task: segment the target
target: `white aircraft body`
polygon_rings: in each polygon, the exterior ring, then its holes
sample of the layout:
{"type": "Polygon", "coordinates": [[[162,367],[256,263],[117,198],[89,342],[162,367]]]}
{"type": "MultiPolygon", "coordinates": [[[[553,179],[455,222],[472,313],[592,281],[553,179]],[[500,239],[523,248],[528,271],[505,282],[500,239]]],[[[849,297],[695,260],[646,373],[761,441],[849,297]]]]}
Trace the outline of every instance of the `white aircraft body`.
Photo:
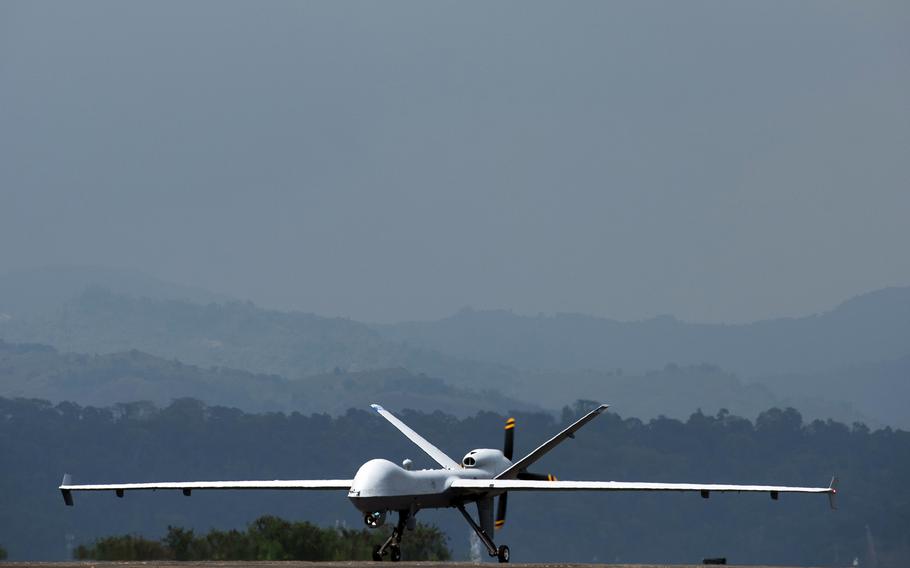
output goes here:
{"type": "Polygon", "coordinates": [[[510,551],[506,545],[496,546],[493,540],[494,530],[504,526],[508,491],[675,491],[698,492],[707,499],[711,492],[749,492],[768,493],[775,501],[781,493],[813,493],[828,494],[833,509],[837,481],[834,477],[828,487],[797,487],[787,486],[556,480],[555,476],[530,473],[527,468],[567,438],[573,438],[576,431],[607,409],[607,404],[599,406],[521,459],[512,462],[515,420],[511,417],[505,425],[505,449],[475,449],[466,454],[459,464],[379,405],[373,403],[372,408],[393,425],[442,467],[438,469],[411,471],[409,459],[401,466],[385,459],[374,459],[363,464],[352,479],[169,482],[73,485],[68,473],[59,487],[66,505],[73,506],[72,491],[114,491],[118,497],[131,490],[181,490],[187,497],[195,490],[331,490],[346,491],[349,499],[357,509],[365,514],[364,521],[370,529],[383,525],[389,511],[398,511],[398,521],[389,538],[372,552],[375,561],[389,553],[392,561],[400,561],[400,544],[405,528],[414,529],[416,513],[421,509],[454,507],[458,509],[485,546],[490,556],[498,557],[500,562],[509,562],[510,551]],[[474,520],[465,508],[468,503],[476,503],[478,520],[474,520]],[[498,500],[495,516],[493,502],[496,496],[498,500]]]}

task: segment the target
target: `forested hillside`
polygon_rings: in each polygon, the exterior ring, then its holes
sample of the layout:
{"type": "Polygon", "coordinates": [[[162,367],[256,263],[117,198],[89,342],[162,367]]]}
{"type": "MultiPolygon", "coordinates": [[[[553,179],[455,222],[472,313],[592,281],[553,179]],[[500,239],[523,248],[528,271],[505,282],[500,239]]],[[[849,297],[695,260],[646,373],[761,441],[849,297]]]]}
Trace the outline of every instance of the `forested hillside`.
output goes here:
{"type": "Polygon", "coordinates": [[[46,399],[55,402],[72,401],[77,403],[103,406],[126,402],[145,401],[166,405],[176,398],[193,397],[215,405],[233,406],[249,411],[278,411],[339,414],[352,407],[364,407],[376,400],[386,400],[390,408],[432,408],[458,415],[469,415],[481,410],[511,409],[528,410],[540,407],[509,398],[491,390],[477,392],[451,386],[440,379],[414,374],[402,368],[351,372],[338,371],[296,380],[221,367],[203,368],[157,357],[136,350],[104,355],[89,355],[57,352],[53,347],[31,344],[9,344],[0,340],[0,396],[46,399]]]}
{"type": "MultiPolygon", "coordinates": [[[[840,475],[839,510],[831,511],[822,496],[783,496],[775,502],[762,495],[713,495],[706,501],[695,495],[609,494],[514,495],[510,500],[509,521],[497,537],[512,547],[514,561],[695,562],[706,556],[726,556],[734,563],[843,566],[857,558],[866,566],[874,553],[880,567],[903,567],[910,561],[910,488],[910,433],[823,422],[804,423],[796,411],[769,410],[754,423],[725,413],[692,416],[685,422],[661,418],[646,422],[607,412],[541,461],[538,469],[574,479],[826,484],[832,473],[840,475]]],[[[325,415],[250,414],[184,399],[160,410],[143,404],[91,409],[68,403],[53,405],[39,401],[0,399],[0,456],[17,466],[0,468],[0,529],[11,558],[65,558],[69,547],[111,534],[137,533],[149,538],[162,538],[169,524],[199,530],[241,528],[265,513],[323,524],[341,523],[360,529],[361,518],[341,494],[194,492],[191,498],[168,493],[128,494],[123,500],[107,494],[78,494],[75,508],[65,508],[56,487],[64,471],[72,473],[76,482],[333,477],[351,477],[362,462],[374,457],[413,458],[418,467],[431,465],[417,448],[374,414],[356,409],[334,419],[325,415]]],[[[485,413],[461,420],[443,414],[400,413],[403,419],[456,459],[474,447],[499,447],[505,414],[485,413]]],[[[584,404],[565,410],[559,421],[546,414],[518,414],[517,454],[528,451],[587,408],[584,404]]],[[[468,531],[458,513],[422,511],[418,518],[446,529],[455,559],[467,557],[468,531]]]]}
{"type": "Polygon", "coordinates": [[[820,379],[813,388],[800,388],[797,383],[804,377],[793,377],[792,382],[778,381],[770,387],[758,382],[747,383],[732,373],[708,364],[682,366],[670,363],[661,369],[638,374],[598,371],[575,371],[525,372],[525,395],[532,400],[548,400],[550,407],[568,404],[579,398],[605,398],[620,415],[647,418],[662,416],[684,419],[697,409],[712,414],[722,409],[753,419],[762,411],[774,406],[798,408],[808,419],[831,418],[849,423],[861,421],[876,425],[910,427],[910,416],[902,412],[889,412],[890,406],[877,407],[869,401],[888,399],[895,393],[910,392],[910,381],[891,381],[897,390],[875,389],[882,381],[874,381],[875,376],[864,376],[858,379],[856,389],[867,383],[870,387],[860,399],[844,397],[836,384],[828,389],[819,389],[820,379]]]}
{"type": "MultiPolygon", "coordinates": [[[[874,388],[868,389],[862,409],[835,387],[823,390],[791,389],[781,395],[772,387],[745,383],[742,378],[709,364],[677,365],[655,359],[654,369],[641,374],[619,369],[576,369],[523,370],[495,363],[477,362],[383,338],[379,333],[358,322],[299,313],[265,310],[248,303],[196,304],[185,301],[127,297],[96,288],[85,292],[49,315],[0,319],[0,337],[9,342],[38,342],[61,350],[110,356],[104,361],[81,358],[75,367],[68,362],[46,355],[47,360],[25,386],[16,370],[0,378],[0,394],[104,404],[145,399],[165,403],[174,397],[190,396],[251,411],[262,410],[338,411],[367,402],[374,393],[402,396],[401,403],[463,414],[458,392],[483,393],[474,409],[539,407],[553,409],[581,398],[610,400],[623,415],[647,418],[661,415],[683,418],[700,408],[712,414],[723,407],[750,418],[772,405],[794,405],[809,417],[866,420],[873,424],[909,425],[904,413],[878,413],[874,401],[893,394],[874,388]],[[399,377],[426,375],[442,381],[411,382],[406,386],[389,383],[389,368],[399,377]],[[287,389],[305,384],[317,390],[289,399],[287,389]],[[346,384],[351,386],[335,400],[319,395],[329,387],[337,391],[346,384]],[[348,378],[344,383],[333,379],[339,373],[348,378]],[[436,391],[426,399],[427,389],[436,391]],[[419,383],[421,391],[410,388],[419,383]]],[[[493,342],[517,342],[526,336],[504,333],[493,342]]],[[[572,332],[549,348],[567,345],[572,332]]],[[[603,345],[604,352],[621,354],[610,345],[603,345]]]]}
{"type": "MultiPolygon", "coordinates": [[[[437,378],[399,368],[353,372],[338,370],[291,381],[280,376],[219,367],[204,368],[150,355],[137,350],[101,355],[62,353],[49,346],[33,344],[13,344],[0,341],[0,396],[34,398],[104,406],[123,402],[146,401],[165,405],[175,398],[192,397],[218,405],[232,406],[247,411],[277,411],[340,414],[352,407],[361,408],[376,400],[383,400],[391,409],[408,408],[431,409],[462,416],[485,410],[554,410],[579,398],[595,398],[609,401],[620,415],[647,418],[661,415],[683,419],[697,408],[712,414],[723,408],[752,419],[769,406],[795,405],[811,418],[832,417],[849,422],[867,419],[853,406],[833,398],[820,402],[820,391],[798,392],[789,397],[779,397],[763,385],[746,385],[731,374],[710,365],[682,367],[673,365],[637,377],[597,371],[521,373],[510,397],[491,387],[463,388],[437,378]]],[[[892,424],[900,425],[908,421],[904,413],[896,411],[892,424]]],[[[857,400],[866,401],[879,395],[872,389],[857,400]]]]}
{"type": "Polygon", "coordinates": [[[836,408],[839,401],[850,401],[840,406],[845,412],[848,406],[859,417],[884,425],[889,425],[910,430],[910,413],[906,404],[910,399],[910,354],[899,359],[858,363],[829,371],[809,374],[787,374],[756,379],[756,381],[796,407],[813,413],[820,408],[825,408],[829,416],[844,416],[836,408]]]}

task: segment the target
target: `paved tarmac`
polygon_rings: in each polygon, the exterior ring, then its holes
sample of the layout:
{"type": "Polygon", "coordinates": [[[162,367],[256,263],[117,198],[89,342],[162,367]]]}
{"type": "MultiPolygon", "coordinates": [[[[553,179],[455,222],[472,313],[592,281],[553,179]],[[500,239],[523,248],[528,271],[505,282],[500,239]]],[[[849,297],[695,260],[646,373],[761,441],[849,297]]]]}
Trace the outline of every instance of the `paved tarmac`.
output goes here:
{"type": "MultiPolygon", "coordinates": [[[[158,561],[107,562],[88,561],[81,562],[2,562],[2,568],[22,568],[34,566],[42,568],[87,568],[91,567],[108,568],[147,568],[160,566],[165,567],[194,568],[375,568],[383,564],[390,564],[402,568],[477,568],[477,564],[462,562],[417,562],[381,563],[357,561],[345,562],[263,561],[259,562],[219,561],[194,562],[158,561]]],[[[679,564],[667,565],[645,564],[572,564],[550,563],[511,563],[506,565],[518,568],[703,568],[702,564],[679,564]]],[[[784,568],[782,567],[751,566],[747,568],[784,568]]],[[[499,564],[495,562],[485,562],[484,564],[491,567],[499,564]]]]}

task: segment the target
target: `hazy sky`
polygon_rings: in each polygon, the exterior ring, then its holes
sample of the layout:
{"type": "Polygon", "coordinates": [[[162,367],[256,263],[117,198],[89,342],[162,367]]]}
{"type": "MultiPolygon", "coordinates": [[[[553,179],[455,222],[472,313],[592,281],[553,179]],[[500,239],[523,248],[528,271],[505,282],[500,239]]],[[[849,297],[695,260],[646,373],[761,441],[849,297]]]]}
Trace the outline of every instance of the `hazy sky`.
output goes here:
{"type": "Polygon", "coordinates": [[[0,271],[58,264],[91,264],[137,268],[160,277],[278,306],[374,321],[435,318],[465,306],[510,308],[523,313],[574,311],[631,319],[667,313],[698,321],[739,321],[823,310],[854,294],[910,280],[910,2],[552,2],[362,2],[1,2],[0,7],[0,271]]]}

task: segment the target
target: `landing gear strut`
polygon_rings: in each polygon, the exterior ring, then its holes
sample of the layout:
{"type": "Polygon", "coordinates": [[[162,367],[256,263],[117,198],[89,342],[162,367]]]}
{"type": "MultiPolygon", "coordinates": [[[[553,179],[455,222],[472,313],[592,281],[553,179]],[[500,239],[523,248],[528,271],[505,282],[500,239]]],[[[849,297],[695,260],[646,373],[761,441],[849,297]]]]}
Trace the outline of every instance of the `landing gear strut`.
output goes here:
{"type": "MultiPolygon", "coordinates": [[[[510,552],[509,547],[505,545],[501,545],[497,548],[494,542],[486,530],[480,527],[465,509],[463,504],[459,504],[457,507],[486,548],[490,557],[497,557],[500,563],[508,563],[510,558],[510,552]]],[[[492,504],[486,505],[482,502],[478,502],[478,512],[482,523],[485,517],[489,516],[489,524],[492,525],[492,516],[485,514],[487,506],[492,513],[492,504]]]]}
{"type": "Polygon", "coordinates": [[[389,554],[391,562],[399,562],[401,558],[401,552],[400,545],[405,527],[413,528],[412,523],[408,521],[413,518],[411,512],[407,510],[398,511],[399,516],[398,521],[389,538],[381,545],[374,546],[372,557],[373,561],[381,561],[384,554],[389,554]]]}

